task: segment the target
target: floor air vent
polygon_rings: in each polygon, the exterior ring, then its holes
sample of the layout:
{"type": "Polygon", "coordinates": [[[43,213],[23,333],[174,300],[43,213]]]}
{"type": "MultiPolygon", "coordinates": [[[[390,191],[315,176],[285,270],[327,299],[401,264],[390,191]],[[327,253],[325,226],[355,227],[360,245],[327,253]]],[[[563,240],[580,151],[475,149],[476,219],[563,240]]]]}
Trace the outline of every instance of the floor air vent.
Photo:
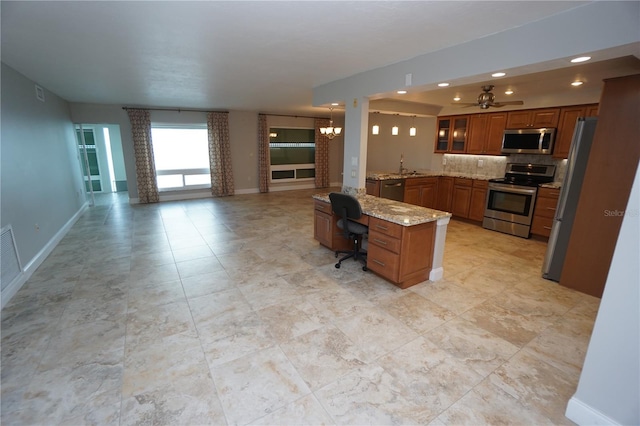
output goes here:
{"type": "Polygon", "coordinates": [[[22,269],[16,247],[12,229],[10,225],[8,225],[1,230],[1,252],[0,256],[1,268],[1,272],[0,283],[2,292],[22,273],[22,269]]]}

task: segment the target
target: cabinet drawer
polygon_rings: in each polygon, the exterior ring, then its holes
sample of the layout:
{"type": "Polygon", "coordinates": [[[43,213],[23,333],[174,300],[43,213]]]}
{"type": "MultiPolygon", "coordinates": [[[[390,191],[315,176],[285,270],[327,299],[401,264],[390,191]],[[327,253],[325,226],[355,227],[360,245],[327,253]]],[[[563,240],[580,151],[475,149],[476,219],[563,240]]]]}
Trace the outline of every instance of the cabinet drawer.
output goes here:
{"type": "Polygon", "coordinates": [[[553,218],[555,214],[558,200],[556,198],[538,197],[536,203],[534,212],[534,216],[539,216],[544,217],[553,218]]]}
{"type": "Polygon", "coordinates": [[[394,253],[400,253],[401,242],[399,239],[391,237],[382,233],[370,230],[368,238],[369,247],[373,244],[381,247],[390,251],[394,253]]]}
{"type": "Polygon", "coordinates": [[[410,177],[405,179],[405,187],[410,186],[419,186],[432,184],[437,183],[437,177],[410,177]]]}
{"type": "Polygon", "coordinates": [[[556,201],[559,197],[560,191],[560,189],[552,188],[547,188],[543,187],[538,189],[538,197],[541,197],[556,198],[556,201]]]}
{"type": "Polygon", "coordinates": [[[368,247],[367,256],[367,268],[394,282],[398,281],[399,274],[400,256],[382,248],[374,244],[370,244],[368,247]]]}
{"type": "Polygon", "coordinates": [[[472,179],[464,178],[454,178],[454,185],[457,186],[472,186],[473,182],[473,180],[472,179]]]}
{"type": "Polygon", "coordinates": [[[538,216],[534,216],[532,223],[531,229],[531,233],[537,235],[548,237],[550,236],[550,233],[553,222],[553,218],[547,217],[538,216]]]}
{"type": "Polygon", "coordinates": [[[402,234],[402,226],[383,220],[377,218],[371,217],[369,224],[369,232],[378,232],[396,238],[400,238],[402,234]]]}
{"type": "Polygon", "coordinates": [[[331,214],[332,212],[331,205],[328,203],[322,201],[316,200],[314,200],[314,209],[320,211],[324,213],[331,214]]]}
{"type": "Polygon", "coordinates": [[[474,179],[473,182],[473,188],[488,188],[488,180],[482,180],[474,179]]]}

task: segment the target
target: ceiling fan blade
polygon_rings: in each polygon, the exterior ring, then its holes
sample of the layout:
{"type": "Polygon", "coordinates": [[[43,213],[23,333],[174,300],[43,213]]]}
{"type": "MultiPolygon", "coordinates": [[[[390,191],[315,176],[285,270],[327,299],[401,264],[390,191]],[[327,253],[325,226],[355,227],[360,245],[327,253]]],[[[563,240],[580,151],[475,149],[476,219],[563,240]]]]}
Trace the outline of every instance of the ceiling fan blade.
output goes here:
{"type": "Polygon", "coordinates": [[[492,105],[494,106],[498,106],[498,105],[502,106],[507,105],[524,105],[524,102],[522,101],[506,101],[504,102],[497,102],[492,105]]]}
{"type": "Polygon", "coordinates": [[[457,102],[455,103],[451,103],[452,106],[458,106],[465,107],[478,106],[478,104],[476,103],[463,103],[457,102]]]}

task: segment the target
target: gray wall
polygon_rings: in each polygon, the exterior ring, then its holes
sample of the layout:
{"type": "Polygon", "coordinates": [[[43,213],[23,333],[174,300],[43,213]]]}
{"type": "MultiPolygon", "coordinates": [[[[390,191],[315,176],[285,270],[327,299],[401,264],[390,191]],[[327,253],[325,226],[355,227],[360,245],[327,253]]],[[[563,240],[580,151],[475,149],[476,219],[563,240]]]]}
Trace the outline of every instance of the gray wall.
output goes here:
{"type": "Polygon", "coordinates": [[[417,170],[430,170],[433,156],[436,117],[412,117],[379,113],[370,113],[369,120],[367,155],[367,171],[391,171],[395,172],[399,170],[401,153],[404,158],[404,167],[410,171],[417,170]],[[416,137],[409,137],[409,129],[414,123],[417,130],[416,137]],[[380,135],[372,135],[371,130],[376,123],[380,126],[380,135]],[[395,125],[399,126],[399,136],[391,136],[391,128],[395,125]]]}
{"type": "Polygon", "coordinates": [[[1,200],[0,217],[2,226],[12,224],[19,255],[23,266],[27,266],[64,226],[84,205],[85,199],[73,125],[71,120],[68,103],[45,89],[45,102],[38,101],[35,94],[35,83],[3,63],[1,85],[2,94],[1,107],[1,200]]]}

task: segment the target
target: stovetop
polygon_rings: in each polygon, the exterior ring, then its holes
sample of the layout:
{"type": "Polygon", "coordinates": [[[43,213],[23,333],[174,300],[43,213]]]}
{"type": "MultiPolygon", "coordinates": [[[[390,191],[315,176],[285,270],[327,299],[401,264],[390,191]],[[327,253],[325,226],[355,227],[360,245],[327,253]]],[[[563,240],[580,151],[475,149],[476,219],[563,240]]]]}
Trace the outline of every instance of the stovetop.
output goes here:
{"type": "Polygon", "coordinates": [[[519,163],[508,163],[506,170],[505,177],[503,178],[490,179],[490,182],[533,187],[539,186],[540,184],[553,182],[555,171],[555,165],[549,165],[525,164],[519,163]]]}

